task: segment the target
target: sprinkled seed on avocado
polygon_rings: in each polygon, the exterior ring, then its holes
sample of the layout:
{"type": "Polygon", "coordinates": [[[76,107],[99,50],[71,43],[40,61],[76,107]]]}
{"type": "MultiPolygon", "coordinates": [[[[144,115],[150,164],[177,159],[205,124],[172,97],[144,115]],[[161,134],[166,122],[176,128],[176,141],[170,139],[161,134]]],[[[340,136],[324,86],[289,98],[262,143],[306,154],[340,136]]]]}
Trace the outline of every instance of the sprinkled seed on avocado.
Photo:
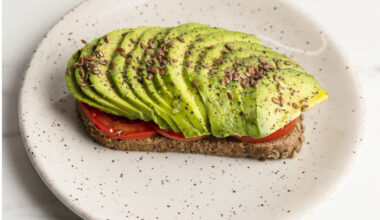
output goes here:
{"type": "Polygon", "coordinates": [[[72,73],[70,69],[68,67],[66,70],[66,74],[70,76],[72,73]]]}
{"type": "Polygon", "coordinates": [[[228,97],[229,99],[233,99],[234,98],[232,92],[227,92],[228,97]]]}
{"type": "Polygon", "coordinates": [[[80,41],[84,44],[87,44],[87,41],[83,39],[80,41]]]}
{"type": "Polygon", "coordinates": [[[107,44],[109,43],[109,38],[106,34],[104,38],[104,39],[107,44]]]}
{"type": "Polygon", "coordinates": [[[196,81],[192,81],[192,85],[195,87],[199,87],[199,85],[196,81]]]}
{"type": "Polygon", "coordinates": [[[178,39],[180,42],[184,43],[185,41],[183,37],[179,36],[178,39]]]}

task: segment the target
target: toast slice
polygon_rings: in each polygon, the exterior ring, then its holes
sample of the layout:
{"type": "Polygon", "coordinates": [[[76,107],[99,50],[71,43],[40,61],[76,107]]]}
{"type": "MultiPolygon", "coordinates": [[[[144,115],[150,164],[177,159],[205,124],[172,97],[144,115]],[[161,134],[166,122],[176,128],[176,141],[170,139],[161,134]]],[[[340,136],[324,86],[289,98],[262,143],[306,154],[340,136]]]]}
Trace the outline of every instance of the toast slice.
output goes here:
{"type": "Polygon", "coordinates": [[[267,142],[257,143],[248,143],[240,142],[230,138],[223,138],[207,137],[201,140],[189,142],[184,142],[170,139],[160,136],[149,138],[133,140],[117,139],[113,139],[105,136],[96,129],[81,109],[77,107],[79,117],[87,131],[95,141],[104,146],[115,150],[132,151],[168,152],[196,153],[221,156],[236,157],[245,157],[262,160],[269,159],[274,159],[293,158],[300,152],[304,139],[303,133],[305,128],[302,123],[303,118],[302,114],[298,121],[295,128],[288,134],[281,138],[267,142]]]}

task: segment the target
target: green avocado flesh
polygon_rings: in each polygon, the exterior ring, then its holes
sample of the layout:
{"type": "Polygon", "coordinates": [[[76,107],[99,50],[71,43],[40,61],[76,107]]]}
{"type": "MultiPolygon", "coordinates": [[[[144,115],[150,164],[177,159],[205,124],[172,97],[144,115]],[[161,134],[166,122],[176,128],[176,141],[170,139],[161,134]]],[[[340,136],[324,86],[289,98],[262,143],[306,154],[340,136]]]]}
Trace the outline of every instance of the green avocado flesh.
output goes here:
{"type": "Polygon", "coordinates": [[[67,87],[76,99],[107,113],[126,117],[132,120],[154,121],[162,129],[170,129],[176,132],[182,132],[186,138],[207,135],[218,137],[237,136],[265,137],[274,132],[299,116],[303,112],[328,99],[328,94],[321,87],[312,75],[308,74],[297,62],[261,44],[259,39],[253,35],[195,23],[188,23],[174,27],[141,27],[116,30],[90,42],[72,56],[68,62],[65,78],[67,87]]]}

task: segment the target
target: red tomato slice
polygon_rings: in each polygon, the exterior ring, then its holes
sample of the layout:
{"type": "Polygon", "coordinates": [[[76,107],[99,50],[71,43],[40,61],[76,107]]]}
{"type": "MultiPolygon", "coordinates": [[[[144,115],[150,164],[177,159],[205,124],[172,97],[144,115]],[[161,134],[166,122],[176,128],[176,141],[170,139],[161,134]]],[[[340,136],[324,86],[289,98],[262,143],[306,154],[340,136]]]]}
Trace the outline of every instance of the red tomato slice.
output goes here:
{"type": "Polygon", "coordinates": [[[235,139],[243,142],[256,143],[269,141],[273,140],[278,139],[284,136],[294,129],[294,128],[296,125],[298,118],[295,119],[288,124],[284,126],[285,127],[279,129],[275,132],[265,137],[259,138],[253,138],[249,136],[241,136],[243,137],[235,136],[230,136],[235,139]]]}
{"type": "Polygon", "coordinates": [[[208,135],[206,135],[197,137],[189,138],[185,138],[185,136],[180,132],[177,133],[171,130],[164,130],[160,128],[159,127],[157,124],[153,124],[153,128],[157,131],[157,133],[161,134],[161,135],[171,139],[188,142],[202,139],[208,135]]]}
{"type": "Polygon", "coordinates": [[[101,111],[86,104],[79,101],[79,106],[88,118],[100,132],[106,136],[113,138],[122,139],[142,139],[155,136],[158,134],[152,127],[150,122],[146,122],[139,120],[130,120],[124,117],[112,115],[101,111]]]}

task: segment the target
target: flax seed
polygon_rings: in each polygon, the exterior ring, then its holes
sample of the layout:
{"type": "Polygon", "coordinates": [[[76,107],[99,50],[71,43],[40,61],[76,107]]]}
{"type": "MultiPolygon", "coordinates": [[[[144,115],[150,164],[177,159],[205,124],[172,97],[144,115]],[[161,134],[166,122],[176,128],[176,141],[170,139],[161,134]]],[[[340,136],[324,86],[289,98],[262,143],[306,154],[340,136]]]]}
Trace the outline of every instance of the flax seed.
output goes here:
{"type": "Polygon", "coordinates": [[[128,64],[129,66],[132,62],[132,60],[128,59],[126,61],[127,66],[128,64]]]}
{"type": "Polygon", "coordinates": [[[147,76],[147,80],[151,80],[153,78],[153,74],[151,73],[150,72],[147,76]]]}
{"type": "Polygon", "coordinates": [[[302,105],[301,110],[302,112],[306,111],[306,109],[310,106],[306,105],[302,105]]]}
{"type": "Polygon", "coordinates": [[[276,61],[276,65],[278,69],[281,69],[281,61],[277,60],[279,61],[276,61]]]}
{"type": "Polygon", "coordinates": [[[68,67],[66,70],[66,74],[70,76],[72,73],[70,69],[68,67]]]}
{"type": "Polygon", "coordinates": [[[285,61],[284,64],[288,66],[293,64],[291,63],[293,62],[288,61],[285,61]]]}
{"type": "Polygon", "coordinates": [[[104,38],[104,39],[107,44],[109,43],[109,38],[106,34],[104,38]]]}
{"type": "Polygon", "coordinates": [[[78,82],[78,85],[82,87],[86,86],[88,85],[84,82],[78,82]]]}
{"type": "Polygon", "coordinates": [[[83,39],[80,41],[84,44],[87,44],[87,41],[83,39]]]}
{"type": "Polygon", "coordinates": [[[187,64],[188,67],[190,67],[192,63],[191,61],[188,61],[187,64]]]}
{"type": "Polygon", "coordinates": [[[234,98],[232,92],[227,92],[227,95],[229,99],[233,99],[234,98]]]}
{"type": "Polygon", "coordinates": [[[192,81],[192,85],[195,87],[199,87],[199,85],[196,81],[192,81]]]}
{"type": "Polygon", "coordinates": [[[184,43],[185,41],[183,37],[179,36],[178,39],[180,42],[184,43]]]}
{"type": "Polygon", "coordinates": [[[272,102],[276,104],[280,104],[280,100],[277,98],[272,98],[272,102]]]}
{"type": "Polygon", "coordinates": [[[158,68],[154,67],[150,69],[150,72],[156,74],[158,72],[158,68]]]}
{"type": "Polygon", "coordinates": [[[274,74],[273,77],[274,80],[277,81],[279,80],[277,79],[279,79],[277,74],[274,74]]]}
{"type": "Polygon", "coordinates": [[[296,103],[292,103],[292,105],[295,109],[299,109],[299,107],[296,103]]]}

